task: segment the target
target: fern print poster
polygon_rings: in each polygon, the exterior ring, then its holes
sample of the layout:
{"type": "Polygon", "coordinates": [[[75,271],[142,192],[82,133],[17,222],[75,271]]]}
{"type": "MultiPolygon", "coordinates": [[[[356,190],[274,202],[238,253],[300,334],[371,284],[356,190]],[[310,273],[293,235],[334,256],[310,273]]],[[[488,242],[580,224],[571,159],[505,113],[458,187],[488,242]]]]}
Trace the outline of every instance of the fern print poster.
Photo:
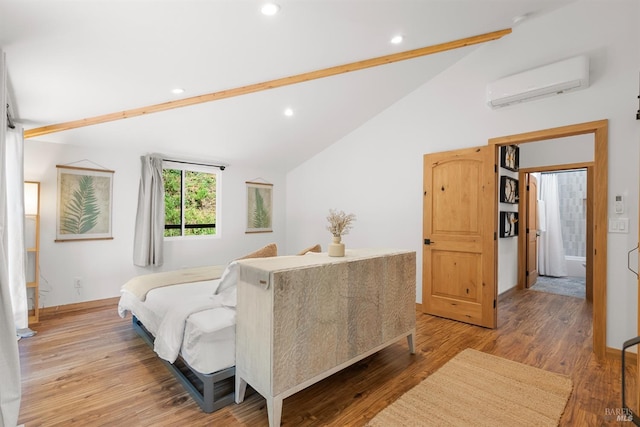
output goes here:
{"type": "Polygon", "coordinates": [[[272,195],[273,185],[253,182],[246,182],[247,186],[247,233],[268,232],[272,232],[272,195]]]}
{"type": "Polygon", "coordinates": [[[111,220],[113,171],[65,166],[58,166],[58,195],[56,241],[90,240],[103,239],[112,239],[111,220]]]}

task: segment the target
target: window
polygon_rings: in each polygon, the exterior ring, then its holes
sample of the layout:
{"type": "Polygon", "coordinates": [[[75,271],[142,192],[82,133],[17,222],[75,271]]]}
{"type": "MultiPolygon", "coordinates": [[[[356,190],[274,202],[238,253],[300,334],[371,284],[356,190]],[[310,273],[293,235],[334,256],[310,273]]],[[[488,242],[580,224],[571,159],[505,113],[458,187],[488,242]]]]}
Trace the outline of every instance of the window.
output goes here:
{"type": "Polygon", "coordinates": [[[216,235],[217,231],[216,224],[219,175],[211,168],[194,166],[190,165],[186,166],[171,162],[165,162],[163,174],[165,193],[165,237],[216,235]]]}

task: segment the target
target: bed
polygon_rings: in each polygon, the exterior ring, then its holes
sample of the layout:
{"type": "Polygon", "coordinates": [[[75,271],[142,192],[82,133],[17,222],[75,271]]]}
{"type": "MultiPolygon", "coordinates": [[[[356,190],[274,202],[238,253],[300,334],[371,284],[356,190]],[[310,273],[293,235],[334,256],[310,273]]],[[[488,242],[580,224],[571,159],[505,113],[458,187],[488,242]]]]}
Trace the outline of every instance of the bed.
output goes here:
{"type": "MultiPolygon", "coordinates": [[[[133,278],[122,286],[118,309],[119,315],[124,319],[129,311],[132,315],[133,328],[140,336],[157,354],[162,362],[176,377],[199,405],[204,412],[212,412],[234,402],[234,383],[236,343],[235,336],[236,314],[236,295],[238,271],[238,262],[242,259],[272,257],[277,257],[277,245],[272,243],[233,261],[227,265],[204,266],[142,275],[133,278]]],[[[306,249],[298,255],[320,251],[320,245],[306,249]]]]}
{"type": "Polygon", "coordinates": [[[149,285],[146,290],[130,286],[131,280],[123,287],[118,307],[118,314],[124,318],[131,312],[134,330],[154,349],[164,364],[184,386],[204,412],[212,412],[234,402],[233,379],[235,372],[235,287],[229,287],[227,292],[216,294],[222,280],[221,271],[226,272],[224,265],[208,268],[209,274],[202,273],[203,269],[187,269],[141,276],[147,282],[156,282],[155,286],[149,285]],[[206,280],[195,280],[209,276],[206,280]]]}

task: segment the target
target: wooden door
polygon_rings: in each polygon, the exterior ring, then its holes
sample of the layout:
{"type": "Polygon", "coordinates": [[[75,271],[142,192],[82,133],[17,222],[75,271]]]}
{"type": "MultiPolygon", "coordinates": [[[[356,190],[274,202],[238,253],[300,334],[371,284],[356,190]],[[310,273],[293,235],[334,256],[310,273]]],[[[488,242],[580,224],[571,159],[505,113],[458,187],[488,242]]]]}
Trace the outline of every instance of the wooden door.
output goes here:
{"type": "Polygon", "coordinates": [[[526,235],[527,239],[526,256],[527,261],[526,278],[526,287],[528,288],[534,285],[538,277],[538,261],[537,257],[538,229],[538,213],[537,190],[537,179],[532,174],[527,174],[527,184],[526,188],[527,196],[527,212],[526,235]]]}
{"type": "Polygon", "coordinates": [[[497,224],[496,155],[495,146],[485,146],[440,153],[424,155],[423,258],[423,312],[490,328],[496,328],[496,300],[497,296],[496,273],[496,228],[497,224]]]}

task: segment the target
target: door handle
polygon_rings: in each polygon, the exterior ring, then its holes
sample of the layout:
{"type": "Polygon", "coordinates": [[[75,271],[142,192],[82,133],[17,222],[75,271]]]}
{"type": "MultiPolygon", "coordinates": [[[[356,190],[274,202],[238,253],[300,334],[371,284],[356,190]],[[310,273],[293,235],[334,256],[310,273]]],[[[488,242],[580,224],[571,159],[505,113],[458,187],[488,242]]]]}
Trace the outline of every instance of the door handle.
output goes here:
{"type": "Polygon", "coordinates": [[[640,245],[639,243],[636,247],[629,251],[628,252],[628,264],[627,268],[632,272],[638,277],[638,272],[634,271],[631,267],[631,263],[630,259],[631,257],[631,253],[639,249],[640,245]]]}
{"type": "Polygon", "coordinates": [[[436,243],[434,242],[429,239],[424,239],[424,244],[427,245],[431,245],[432,243],[436,243]]]}

